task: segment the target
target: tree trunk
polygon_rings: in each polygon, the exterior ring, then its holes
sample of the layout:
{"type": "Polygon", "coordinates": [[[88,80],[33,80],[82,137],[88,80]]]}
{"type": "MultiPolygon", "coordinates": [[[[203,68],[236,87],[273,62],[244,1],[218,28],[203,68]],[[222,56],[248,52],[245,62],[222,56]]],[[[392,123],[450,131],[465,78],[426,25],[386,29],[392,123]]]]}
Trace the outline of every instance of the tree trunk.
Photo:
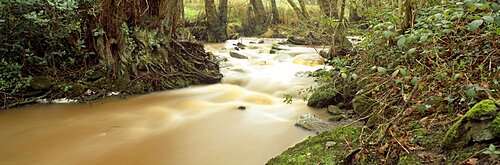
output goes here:
{"type": "Polygon", "coordinates": [[[340,9],[340,13],[338,17],[339,21],[339,23],[335,28],[334,26],[334,31],[332,37],[332,44],[329,51],[328,56],[325,58],[331,58],[335,56],[345,54],[352,46],[352,44],[347,38],[343,32],[344,30],[344,26],[342,26],[344,23],[345,2],[345,0],[342,0],[342,5],[340,9]]]}
{"type": "Polygon", "coordinates": [[[219,27],[221,30],[223,34],[222,38],[222,41],[224,41],[228,39],[227,29],[228,17],[228,0],[220,0],[219,5],[219,27]]]}
{"type": "Polygon", "coordinates": [[[337,6],[337,0],[318,0],[318,4],[321,10],[326,16],[330,18],[339,16],[338,15],[337,6]]]}
{"type": "Polygon", "coordinates": [[[358,10],[357,12],[358,6],[358,5],[355,0],[351,0],[349,6],[349,20],[352,22],[356,22],[362,19],[360,17],[358,14],[358,10]]]}
{"type": "Polygon", "coordinates": [[[276,3],[276,0],[271,0],[271,4],[272,16],[272,24],[274,24],[275,25],[280,23],[280,19],[279,14],[276,3]]]}
{"type": "Polygon", "coordinates": [[[89,14],[85,15],[83,21],[86,25],[86,29],[87,47],[94,50],[98,56],[101,64],[105,67],[109,74],[110,81],[114,81],[112,90],[121,91],[126,89],[135,83],[141,82],[151,85],[145,85],[157,90],[177,88],[192,84],[207,83],[219,81],[221,76],[218,72],[218,68],[217,64],[211,61],[214,57],[204,53],[203,46],[186,43],[180,43],[175,40],[175,32],[182,13],[182,0],[151,0],[147,1],[131,0],[124,1],[120,0],[97,0],[95,3],[103,10],[94,16],[89,14]]]}
{"type": "Polygon", "coordinates": [[[299,9],[293,0],[287,0],[290,5],[295,12],[297,16],[298,17],[303,20],[306,18],[302,11],[299,9]]]}
{"type": "Polygon", "coordinates": [[[205,9],[207,21],[207,29],[208,41],[219,42],[221,42],[227,40],[227,34],[226,30],[227,20],[227,0],[221,0],[219,6],[219,11],[217,11],[216,6],[214,0],[205,0],[205,9]]]}
{"type": "Polygon", "coordinates": [[[250,28],[252,29],[250,33],[251,33],[254,35],[262,34],[263,32],[267,31],[267,26],[268,26],[266,17],[264,5],[263,6],[262,0],[250,0],[250,2],[251,8],[249,8],[253,14],[253,19],[251,14],[249,17],[250,17],[248,21],[249,21],[247,29],[250,28]]]}
{"type": "Polygon", "coordinates": [[[304,0],[298,0],[298,2],[301,8],[302,13],[305,19],[306,17],[306,20],[309,16],[308,11],[307,13],[307,8],[305,4],[304,0]]]}
{"type": "Polygon", "coordinates": [[[405,15],[402,26],[402,30],[403,32],[412,27],[413,25],[415,20],[415,16],[413,14],[413,5],[411,1],[412,0],[405,0],[404,4],[405,8],[404,13],[405,11],[405,15]]]}

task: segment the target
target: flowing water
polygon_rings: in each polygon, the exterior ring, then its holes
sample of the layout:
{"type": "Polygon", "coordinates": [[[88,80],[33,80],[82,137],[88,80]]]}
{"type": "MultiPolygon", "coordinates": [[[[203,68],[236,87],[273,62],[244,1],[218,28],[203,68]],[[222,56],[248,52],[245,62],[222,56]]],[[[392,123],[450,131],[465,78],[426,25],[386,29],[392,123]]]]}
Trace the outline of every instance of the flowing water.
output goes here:
{"type": "Polygon", "coordinates": [[[311,71],[324,67],[314,48],[282,45],[276,54],[270,54],[271,44],[280,40],[274,39],[265,39],[263,44],[250,44],[258,39],[232,40],[222,44],[206,44],[207,50],[228,61],[221,62],[221,71],[225,76],[221,84],[198,86],[126,98],[109,98],[85,104],[43,104],[8,110],[0,112],[0,164],[156,164],[188,165],[193,164],[262,164],[283,151],[313,134],[293,125],[299,116],[306,113],[317,113],[306,106],[304,101],[295,98],[291,104],[284,104],[282,95],[287,94],[296,98],[301,97],[299,90],[310,86],[314,81],[300,73],[311,71]],[[229,53],[237,42],[243,42],[248,48],[237,52],[250,58],[248,59],[232,58],[229,53]]]}

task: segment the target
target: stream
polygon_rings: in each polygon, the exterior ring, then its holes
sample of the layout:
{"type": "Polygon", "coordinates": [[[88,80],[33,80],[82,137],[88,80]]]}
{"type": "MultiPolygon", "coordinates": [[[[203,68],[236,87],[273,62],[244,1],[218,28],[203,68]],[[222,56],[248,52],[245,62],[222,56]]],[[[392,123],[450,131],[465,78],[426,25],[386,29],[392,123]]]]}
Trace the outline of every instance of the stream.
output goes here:
{"type": "Polygon", "coordinates": [[[305,102],[300,98],[305,97],[299,91],[314,85],[314,80],[303,73],[323,68],[323,62],[317,52],[322,48],[288,45],[279,45],[279,49],[271,55],[271,46],[283,39],[267,39],[245,38],[238,40],[231,40],[224,43],[205,44],[206,50],[215,54],[221,61],[221,72],[224,76],[221,84],[194,86],[186,88],[124,98],[112,97],[85,104],[39,104],[0,112],[0,164],[142,164],[199,165],[211,164],[224,165],[264,164],[270,159],[297,143],[314,134],[294,125],[298,118],[305,113],[314,113],[321,115],[317,110],[307,107],[305,102]],[[284,103],[284,95],[295,97],[290,104],[284,103]],[[238,51],[234,50],[238,42],[242,42],[246,48],[238,51]],[[230,54],[230,50],[249,59],[234,58],[230,54]]]}

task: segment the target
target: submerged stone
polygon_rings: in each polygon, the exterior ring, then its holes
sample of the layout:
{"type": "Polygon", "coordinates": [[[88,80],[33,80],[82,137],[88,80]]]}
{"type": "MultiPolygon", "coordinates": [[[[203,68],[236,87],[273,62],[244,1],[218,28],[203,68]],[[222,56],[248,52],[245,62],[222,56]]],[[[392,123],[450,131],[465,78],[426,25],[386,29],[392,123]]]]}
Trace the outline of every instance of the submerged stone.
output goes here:
{"type": "Polygon", "coordinates": [[[500,138],[500,113],[498,112],[498,108],[493,100],[486,99],[478,103],[472,108],[459,120],[449,129],[441,144],[443,148],[458,148],[463,147],[471,142],[482,142],[495,139],[496,138],[500,138]]]}
{"type": "Polygon", "coordinates": [[[248,57],[235,52],[231,52],[229,53],[231,57],[241,59],[248,59],[248,57]]]}

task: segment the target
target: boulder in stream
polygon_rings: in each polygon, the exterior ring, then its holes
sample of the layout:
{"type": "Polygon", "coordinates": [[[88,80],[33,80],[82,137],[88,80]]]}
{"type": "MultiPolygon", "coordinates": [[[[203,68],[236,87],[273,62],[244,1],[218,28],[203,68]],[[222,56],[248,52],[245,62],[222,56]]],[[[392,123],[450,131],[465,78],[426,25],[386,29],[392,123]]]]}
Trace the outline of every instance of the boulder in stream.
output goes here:
{"type": "Polygon", "coordinates": [[[452,126],[448,131],[445,136],[441,144],[443,148],[459,148],[463,147],[472,142],[482,142],[489,141],[500,138],[500,114],[499,107],[495,106],[495,101],[487,99],[480,102],[475,105],[463,116],[456,122],[452,126]]]}
{"type": "Polygon", "coordinates": [[[322,119],[313,114],[309,113],[302,115],[298,120],[295,125],[301,127],[305,129],[319,133],[333,129],[335,125],[332,123],[322,119]]]}
{"type": "Polygon", "coordinates": [[[248,59],[248,57],[239,53],[233,52],[229,52],[230,56],[234,58],[243,59],[248,59]]]}

